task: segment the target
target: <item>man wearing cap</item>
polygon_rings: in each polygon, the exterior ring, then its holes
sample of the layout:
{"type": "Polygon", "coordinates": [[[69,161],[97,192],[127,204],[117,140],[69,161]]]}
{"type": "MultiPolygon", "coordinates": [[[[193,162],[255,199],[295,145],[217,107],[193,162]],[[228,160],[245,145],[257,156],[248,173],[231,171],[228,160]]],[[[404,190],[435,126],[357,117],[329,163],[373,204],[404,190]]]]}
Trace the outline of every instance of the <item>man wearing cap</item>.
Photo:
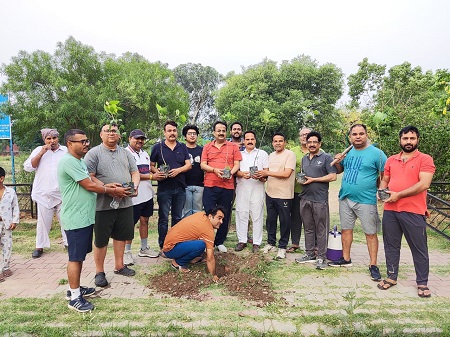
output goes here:
{"type": "MultiPolygon", "coordinates": [[[[36,230],[36,247],[32,254],[32,258],[39,258],[43,253],[43,248],[50,248],[50,241],[49,234],[52,224],[54,214],[56,213],[60,224],[60,214],[62,199],[59,189],[57,175],[57,168],[59,160],[67,153],[67,148],[59,144],[59,132],[55,129],[46,128],[41,130],[41,135],[45,144],[34,149],[28,158],[24,163],[24,170],[28,172],[35,172],[35,177],[33,182],[31,198],[37,205],[37,210],[38,216],[36,230]]],[[[64,246],[68,246],[66,234],[61,226],[61,233],[64,246]]]]}
{"type": "MultiPolygon", "coordinates": [[[[136,162],[140,176],[140,183],[138,189],[138,195],[132,199],[133,205],[133,220],[135,225],[139,220],[139,231],[141,242],[141,247],[138,256],[142,257],[157,258],[160,252],[156,252],[149,248],[148,243],[148,229],[149,217],[153,215],[153,208],[154,206],[153,197],[155,193],[152,186],[152,180],[156,180],[156,176],[153,175],[150,170],[150,157],[148,153],[142,149],[145,141],[147,138],[142,130],[136,129],[131,131],[129,137],[129,144],[126,148],[133,156],[136,162]]],[[[134,261],[131,250],[131,240],[127,240],[125,245],[124,262],[125,265],[130,265],[134,264],[134,261]]]]}

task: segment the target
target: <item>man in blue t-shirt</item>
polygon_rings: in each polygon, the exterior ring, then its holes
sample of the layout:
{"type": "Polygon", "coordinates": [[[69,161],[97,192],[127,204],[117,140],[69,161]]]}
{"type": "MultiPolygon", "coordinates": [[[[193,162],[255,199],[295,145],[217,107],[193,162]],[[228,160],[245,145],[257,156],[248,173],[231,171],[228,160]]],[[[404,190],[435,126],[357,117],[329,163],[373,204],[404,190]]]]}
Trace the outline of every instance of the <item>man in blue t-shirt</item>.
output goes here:
{"type": "Polygon", "coordinates": [[[189,158],[189,154],[186,145],[177,141],[178,134],[177,125],[174,121],[167,121],[164,125],[164,133],[165,139],[153,146],[150,157],[151,170],[158,180],[157,198],[158,204],[158,241],[161,250],[168,230],[168,225],[169,213],[171,213],[171,227],[180,221],[183,215],[182,213],[185,202],[186,195],[185,190],[186,186],[185,177],[185,172],[191,169],[192,166],[189,158]]]}
{"type": "Polygon", "coordinates": [[[337,267],[350,267],[352,263],[350,256],[350,250],[353,239],[353,229],[357,218],[359,218],[366,238],[370,261],[369,269],[372,280],[377,281],[381,280],[381,275],[377,266],[378,240],[377,234],[381,225],[377,207],[377,179],[383,173],[386,160],[386,155],[379,149],[370,144],[368,140],[366,125],[361,124],[355,124],[350,129],[349,133],[350,141],[353,147],[346,155],[338,154],[334,157],[339,161],[335,164],[338,173],[344,172],[341,188],[339,194],[339,210],[342,233],[341,241],[342,239],[343,257],[337,261],[330,262],[328,266],[337,267]]]}

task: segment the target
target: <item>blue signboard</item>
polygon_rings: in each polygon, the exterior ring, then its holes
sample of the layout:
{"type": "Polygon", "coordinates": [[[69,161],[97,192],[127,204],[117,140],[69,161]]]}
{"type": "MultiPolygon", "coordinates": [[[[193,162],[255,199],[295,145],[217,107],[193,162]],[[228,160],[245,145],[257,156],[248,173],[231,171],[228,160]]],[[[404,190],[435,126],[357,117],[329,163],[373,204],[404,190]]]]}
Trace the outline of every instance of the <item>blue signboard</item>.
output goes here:
{"type": "Polygon", "coordinates": [[[4,115],[2,112],[2,108],[1,110],[2,103],[7,102],[8,98],[9,97],[5,96],[0,95],[0,139],[11,139],[11,123],[10,116],[8,115],[4,115]]]}

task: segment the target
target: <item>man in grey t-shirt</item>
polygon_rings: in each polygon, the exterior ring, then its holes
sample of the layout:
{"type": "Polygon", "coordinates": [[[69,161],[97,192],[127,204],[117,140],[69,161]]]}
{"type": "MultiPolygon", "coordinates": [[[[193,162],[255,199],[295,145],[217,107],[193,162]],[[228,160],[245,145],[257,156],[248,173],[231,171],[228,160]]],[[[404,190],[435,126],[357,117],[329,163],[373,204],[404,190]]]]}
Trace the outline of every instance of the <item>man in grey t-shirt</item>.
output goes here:
{"type": "Polygon", "coordinates": [[[104,270],[104,264],[109,238],[113,238],[113,245],[115,261],[114,273],[126,276],[134,276],[136,272],[123,264],[123,257],[126,240],[132,240],[134,236],[133,209],[132,196],[136,196],[140,178],[136,163],[131,153],[117,145],[120,138],[118,131],[118,126],[114,124],[102,126],[100,134],[102,143],[89,151],[85,157],[85,161],[92,180],[103,184],[115,184],[119,187],[126,183],[133,182],[134,188],[129,189],[129,197],[118,199],[106,194],[97,195],[96,214],[94,229],[95,236],[94,247],[94,258],[96,267],[95,284],[103,288],[108,284],[104,270]]]}
{"type": "Polygon", "coordinates": [[[306,144],[309,152],[301,159],[302,170],[306,175],[304,181],[299,181],[302,185],[300,205],[300,211],[304,226],[305,236],[305,247],[306,255],[294,261],[299,263],[316,262],[316,269],[326,269],[326,259],[327,239],[329,227],[329,213],[328,198],[329,182],[337,180],[337,169],[329,164],[334,160],[330,155],[320,151],[322,137],[319,132],[312,131],[306,137],[306,144]],[[317,257],[315,253],[315,245],[317,237],[317,257]]]}

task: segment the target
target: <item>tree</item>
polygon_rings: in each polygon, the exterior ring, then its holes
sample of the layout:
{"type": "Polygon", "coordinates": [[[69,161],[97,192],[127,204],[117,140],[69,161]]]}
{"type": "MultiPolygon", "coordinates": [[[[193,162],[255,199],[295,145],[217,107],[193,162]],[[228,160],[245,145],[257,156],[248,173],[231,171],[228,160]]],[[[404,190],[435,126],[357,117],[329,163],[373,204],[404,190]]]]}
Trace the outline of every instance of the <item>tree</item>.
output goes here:
{"type": "Polygon", "coordinates": [[[381,73],[384,66],[370,65],[365,58],[360,64],[360,68],[357,73],[349,76],[349,90],[356,105],[361,104],[358,100],[362,95],[370,95],[372,99],[371,105],[364,105],[362,119],[373,129],[377,131],[375,141],[383,144],[383,150],[390,155],[399,152],[398,139],[398,131],[406,125],[415,125],[421,133],[420,147],[421,151],[430,154],[434,159],[436,166],[435,180],[447,179],[450,169],[450,153],[447,148],[448,140],[450,136],[450,119],[443,114],[436,113],[436,107],[439,107],[443,95],[442,89],[438,84],[445,78],[449,78],[450,74],[447,70],[439,70],[434,73],[430,71],[423,72],[420,67],[413,67],[408,62],[394,66],[386,72],[381,73]]]}
{"type": "Polygon", "coordinates": [[[266,125],[263,117],[264,109],[270,110],[272,117],[269,123],[266,134],[265,144],[270,143],[271,134],[276,131],[283,131],[289,139],[297,139],[299,128],[306,125],[329,135],[335,134],[335,127],[339,117],[335,108],[335,104],[342,94],[343,78],[342,72],[335,65],[327,64],[320,66],[308,56],[301,55],[290,61],[283,61],[279,67],[276,62],[266,59],[259,64],[242,69],[242,74],[231,74],[225,78],[226,85],[217,92],[216,107],[221,117],[227,121],[240,120],[246,129],[254,129],[260,137],[266,125]]]}
{"type": "Polygon", "coordinates": [[[29,53],[22,51],[8,65],[2,64],[1,72],[7,76],[7,80],[0,88],[0,92],[10,96],[10,100],[6,106],[5,113],[10,114],[14,122],[13,129],[18,144],[25,148],[33,146],[38,130],[45,127],[57,128],[62,133],[71,128],[82,128],[95,145],[99,140],[99,131],[102,123],[110,121],[103,107],[107,101],[119,100],[124,111],[119,112],[117,118],[122,120],[124,131],[129,131],[138,127],[148,132],[155,138],[162,136],[162,126],[166,118],[175,119],[184,124],[188,111],[188,97],[182,87],[176,83],[172,72],[167,65],[159,62],[151,63],[139,55],[127,53],[117,59],[115,55],[105,53],[97,54],[92,47],[85,45],[70,36],[64,43],[59,42],[53,55],[40,51],[29,53]],[[156,105],[164,107],[162,116],[156,105]]]}
{"type": "Polygon", "coordinates": [[[214,99],[213,94],[217,89],[223,78],[214,68],[207,66],[203,66],[199,64],[188,63],[180,65],[173,69],[176,80],[189,94],[189,108],[190,124],[202,124],[206,118],[214,112],[214,99]]]}

